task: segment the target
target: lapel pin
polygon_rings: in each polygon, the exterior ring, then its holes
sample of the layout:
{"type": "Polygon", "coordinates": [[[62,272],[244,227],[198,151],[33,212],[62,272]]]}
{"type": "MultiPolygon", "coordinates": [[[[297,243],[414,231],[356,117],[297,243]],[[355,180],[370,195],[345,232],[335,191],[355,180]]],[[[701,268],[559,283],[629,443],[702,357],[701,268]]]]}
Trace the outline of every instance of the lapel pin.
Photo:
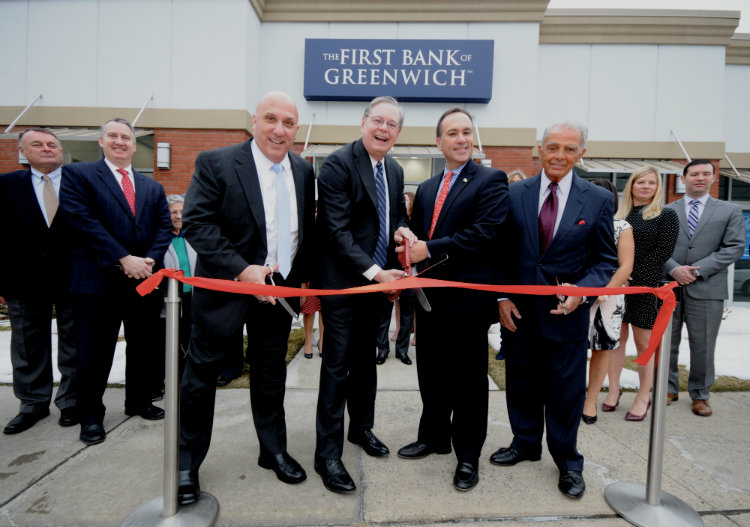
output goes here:
{"type": "Polygon", "coordinates": [[[468,181],[468,180],[467,178],[463,178],[462,182],[463,181],[465,183],[469,182],[468,181]]]}

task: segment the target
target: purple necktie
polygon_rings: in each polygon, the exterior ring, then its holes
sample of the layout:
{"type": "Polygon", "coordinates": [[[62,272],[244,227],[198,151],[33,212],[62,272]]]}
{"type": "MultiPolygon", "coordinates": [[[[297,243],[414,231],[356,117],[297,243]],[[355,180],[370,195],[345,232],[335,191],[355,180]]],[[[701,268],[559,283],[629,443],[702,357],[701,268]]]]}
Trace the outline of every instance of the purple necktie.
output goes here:
{"type": "Polygon", "coordinates": [[[539,215],[538,224],[539,241],[541,252],[546,250],[554,235],[554,229],[557,217],[558,203],[556,192],[558,186],[556,182],[552,182],[547,186],[550,192],[542,205],[539,215]]]}

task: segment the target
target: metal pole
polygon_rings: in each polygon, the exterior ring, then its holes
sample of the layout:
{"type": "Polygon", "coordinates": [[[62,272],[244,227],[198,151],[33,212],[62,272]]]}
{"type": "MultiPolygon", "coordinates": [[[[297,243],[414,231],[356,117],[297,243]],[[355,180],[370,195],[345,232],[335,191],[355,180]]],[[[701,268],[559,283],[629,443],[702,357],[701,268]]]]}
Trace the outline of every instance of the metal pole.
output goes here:
{"type": "Polygon", "coordinates": [[[179,412],[178,377],[179,317],[180,300],[178,292],[179,282],[174,279],[169,279],[166,307],[165,379],[165,413],[164,454],[164,501],[163,514],[165,518],[172,516],[177,513],[178,449],[179,412]]]}
{"type": "Polygon", "coordinates": [[[654,380],[653,407],[651,423],[648,465],[646,487],[640,484],[625,482],[618,482],[608,485],[604,492],[605,501],[615,512],[631,523],[640,527],[670,527],[677,525],[684,527],[703,527],[702,519],[692,507],[678,498],[661,490],[663,464],[666,400],[667,386],[671,348],[672,320],[671,316],[662,338],[658,356],[658,362],[655,366],[654,380]]]}
{"type": "Polygon", "coordinates": [[[26,107],[13,121],[5,130],[3,133],[9,133],[13,129],[15,125],[32,106],[39,100],[43,98],[43,94],[39,94],[33,101],[26,106],[26,107]]]}
{"type": "Polygon", "coordinates": [[[195,503],[178,508],[177,502],[178,480],[179,399],[178,382],[179,310],[180,299],[178,294],[180,283],[171,277],[168,281],[168,289],[166,301],[165,377],[164,474],[163,497],[155,498],[137,508],[123,522],[120,527],[140,527],[146,525],[154,527],[211,527],[215,525],[219,511],[218,502],[214,496],[206,492],[201,492],[199,500],[195,503]]]}
{"type": "Polygon", "coordinates": [[[141,108],[139,112],[131,124],[132,124],[133,128],[135,128],[136,124],[140,118],[146,107],[152,100],[153,102],[153,95],[150,95],[144,103],[141,108]]]}

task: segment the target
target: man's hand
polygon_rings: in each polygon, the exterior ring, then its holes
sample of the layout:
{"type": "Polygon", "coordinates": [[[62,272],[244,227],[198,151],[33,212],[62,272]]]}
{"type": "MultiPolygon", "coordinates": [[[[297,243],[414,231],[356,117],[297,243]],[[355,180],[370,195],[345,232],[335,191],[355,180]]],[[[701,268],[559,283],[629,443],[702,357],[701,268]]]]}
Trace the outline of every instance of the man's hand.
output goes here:
{"type": "MultiPolygon", "coordinates": [[[[556,309],[550,310],[550,314],[563,315],[567,315],[573,312],[581,303],[584,297],[569,296],[567,297],[558,295],[558,306],[556,309]]],[[[561,286],[565,286],[574,287],[574,284],[566,283],[562,283],[561,286]]]]}
{"type": "Polygon", "coordinates": [[[520,319],[522,318],[514,303],[510,300],[506,299],[498,302],[500,323],[505,328],[513,332],[517,330],[513,317],[520,319]]]}
{"type": "Polygon", "coordinates": [[[397,229],[394,234],[394,240],[399,246],[404,238],[408,240],[410,248],[411,248],[418,239],[414,233],[407,227],[402,226],[397,229]]]}
{"type": "Polygon", "coordinates": [[[7,302],[5,298],[1,296],[0,297],[0,304],[7,305],[7,302]]]}
{"type": "MultiPolygon", "coordinates": [[[[278,263],[273,269],[269,266],[251,265],[247,267],[237,276],[237,280],[239,281],[258,284],[266,284],[266,276],[278,270],[278,263]]],[[[275,304],[276,302],[274,297],[259,295],[254,295],[259,302],[275,304]]]]}
{"type": "MultiPolygon", "coordinates": [[[[426,243],[425,241],[418,240],[412,245],[410,245],[410,263],[414,264],[422,261],[429,257],[428,253],[426,243]]],[[[396,252],[400,253],[404,252],[404,248],[402,244],[396,247],[396,252]]]]}
{"type": "Polygon", "coordinates": [[[131,255],[127,255],[119,260],[123,271],[129,278],[140,279],[145,279],[152,275],[154,260],[150,258],[144,258],[131,255]]]}
{"type": "Polygon", "coordinates": [[[699,266],[682,265],[676,268],[672,273],[672,277],[681,285],[687,285],[697,280],[696,272],[700,269],[699,266]]]}
{"type": "MultiPolygon", "coordinates": [[[[391,269],[381,270],[375,275],[374,280],[379,283],[392,282],[404,278],[406,275],[405,271],[401,270],[391,269]]],[[[396,289],[388,291],[383,291],[387,295],[395,295],[396,289]]]]}

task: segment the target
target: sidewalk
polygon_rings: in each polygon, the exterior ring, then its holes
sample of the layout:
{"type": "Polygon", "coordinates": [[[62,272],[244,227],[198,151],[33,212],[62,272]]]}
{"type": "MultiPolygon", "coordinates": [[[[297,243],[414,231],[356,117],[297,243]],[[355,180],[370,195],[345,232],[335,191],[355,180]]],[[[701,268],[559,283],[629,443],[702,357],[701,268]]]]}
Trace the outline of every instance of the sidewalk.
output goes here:
{"type": "MultiPolygon", "coordinates": [[[[392,449],[389,458],[374,459],[364,455],[360,448],[346,442],[343,460],[358,486],[355,495],[341,496],[327,491],[313,469],[315,414],[320,358],[306,360],[300,353],[289,366],[286,401],[289,450],[308,471],[308,480],[294,487],[278,481],[273,472],[257,467],[258,446],[250,415],[248,390],[218,390],[213,444],[200,473],[202,489],[216,496],[221,508],[216,526],[463,525],[489,527],[514,527],[524,525],[585,527],[631,525],[615,515],[603,499],[603,488],[615,481],[645,483],[650,421],[630,424],[622,419],[635,394],[624,393],[619,411],[601,415],[594,426],[580,425],[579,448],[586,458],[587,491],[581,502],[568,499],[557,490],[557,471],[545,447],[540,463],[525,462],[513,467],[496,467],[487,462],[490,453],[511,441],[504,392],[491,389],[489,431],[480,464],[480,482],[472,492],[458,493],[451,484],[456,461],[453,455],[435,455],[413,462],[396,457],[397,448],[415,439],[421,404],[417,387],[415,366],[406,366],[391,358],[380,368],[375,432],[392,449]]],[[[14,436],[0,435],[0,526],[117,526],[140,505],[163,494],[163,421],[153,422],[123,415],[124,389],[109,388],[105,394],[107,441],[89,448],[78,440],[79,427],[59,428],[57,411],[27,432],[14,436]]],[[[708,527],[750,526],[750,393],[713,394],[714,417],[700,418],[692,415],[687,394],[667,409],[664,466],[662,488],[693,506],[708,527]]],[[[18,405],[9,386],[0,387],[0,423],[5,423],[15,415],[18,405]]]]}

